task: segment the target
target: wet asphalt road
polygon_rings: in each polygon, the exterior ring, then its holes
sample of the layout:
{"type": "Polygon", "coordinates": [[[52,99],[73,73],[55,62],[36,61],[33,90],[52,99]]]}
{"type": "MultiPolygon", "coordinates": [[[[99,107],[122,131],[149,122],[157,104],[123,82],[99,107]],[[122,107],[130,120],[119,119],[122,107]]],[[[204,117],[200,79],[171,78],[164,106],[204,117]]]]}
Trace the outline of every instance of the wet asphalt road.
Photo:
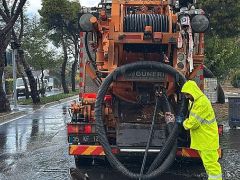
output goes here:
{"type": "MultiPolygon", "coordinates": [[[[74,158],[68,155],[68,148],[66,130],[66,123],[70,120],[68,115],[63,113],[63,107],[66,107],[70,102],[63,104],[38,110],[16,120],[0,125],[0,180],[65,180],[71,179],[68,172],[70,167],[75,167],[74,158]]],[[[225,123],[224,135],[221,140],[223,151],[223,158],[219,161],[222,165],[225,178],[223,179],[234,180],[240,179],[240,143],[239,139],[240,135],[240,129],[234,130],[230,130],[227,125],[227,123],[225,123]]],[[[194,161],[176,160],[170,170],[169,170],[162,176],[155,179],[168,180],[195,180],[206,179],[206,175],[202,166],[201,163],[194,161]]],[[[127,180],[127,178],[123,176],[107,165],[102,163],[94,166],[83,167],[82,170],[83,174],[87,172],[91,180],[103,179],[106,180],[127,180]]],[[[136,163],[132,163],[131,167],[136,167],[136,163]]]]}

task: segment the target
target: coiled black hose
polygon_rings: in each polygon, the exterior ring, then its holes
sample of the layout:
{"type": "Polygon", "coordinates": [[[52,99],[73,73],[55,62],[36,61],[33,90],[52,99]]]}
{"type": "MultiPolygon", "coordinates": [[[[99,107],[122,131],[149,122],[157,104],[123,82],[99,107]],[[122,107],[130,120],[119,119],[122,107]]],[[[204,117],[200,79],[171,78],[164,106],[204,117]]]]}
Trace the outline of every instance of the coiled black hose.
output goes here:
{"type": "MultiPolygon", "coordinates": [[[[110,163],[111,164],[122,173],[129,177],[136,179],[140,178],[140,175],[129,171],[113,154],[111,150],[111,147],[108,141],[105,130],[103,120],[103,115],[102,111],[104,98],[111,83],[119,76],[123,75],[127,71],[131,71],[143,68],[152,69],[152,68],[157,69],[162,72],[166,73],[179,78],[174,78],[177,79],[176,84],[178,84],[182,87],[185,82],[185,77],[177,71],[172,67],[168,65],[159,62],[149,61],[140,61],[133,63],[124,65],[116,69],[110,74],[107,77],[103,82],[99,89],[95,106],[95,116],[97,127],[97,131],[99,138],[99,140],[104,149],[106,155],[110,163]]],[[[142,176],[142,179],[149,179],[155,177],[160,174],[164,172],[171,164],[175,158],[177,133],[177,125],[175,122],[170,134],[164,146],[162,151],[160,151],[161,156],[159,157],[160,161],[164,162],[157,168],[154,166],[152,171],[147,173],[142,176]],[[168,155],[169,151],[171,148],[171,153],[168,155]],[[167,142],[174,142],[171,144],[167,142]],[[164,150],[166,152],[161,152],[164,150]]],[[[180,109],[186,104],[183,97],[181,104],[178,105],[180,109]]],[[[174,124],[168,123],[169,126],[174,124]]]]}
{"type": "Polygon", "coordinates": [[[160,97],[158,96],[156,96],[156,101],[154,111],[153,117],[151,125],[151,127],[148,139],[147,144],[145,151],[144,156],[142,163],[142,166],[141,167],[139,180],[141,180],[144,170],[146,161],[147,159],[148,152],[152,138],[153,130],[154,130],[154,126],[156,119],[157,114],[160,102],[158,101],[160,101],[160,97]]]}
{"type": "Polygon", "coordinates": [[[164,146],[161,150],[160,152],[154,160],[150,167],[149,166],[148,173],[154,172],[153,171],[163,163],[163,161],[165,162],[166,160],[164,161],[164,157],[166,157],[168,155],[169,151],[173,152],[174,150],[174,156],[176,152],[176,149],[173,149],[175,147],[177,146],[176,136],[178,135],[178,131],[179,127],[178,128],[178,123],[170,123],[168,126],[168,132],[171,132],[166,142],[164,143],[167,144],[174,144],[174,146],[173,148],[172,146],[172,150],[170,146],[164,146]]]}
{"type": "MultiPolygon", "coordinates": [[[[162,163],[162,170],[160,171],[164,172],[171,164],[174,161],[177,147],[177,141],[175,138],[175,143],[173,142],[169,142],[166,144],[173,144],[173,146],[168,148],[172,148],[170,152],[170,154],[168,149],[164,148],[165,155],[161,157],[161,159],[157,161],[157,164],[155,164],[156,160],[156,157],[155,159],[148,171],[148,173],[152,172],[155,168],[153,167],[159,167],[162,163]],[[165,159],[166,155],[168,157],[165,159]]],[[[156,104],[154,112],[152,124],[151,126],[149,138],[151,138],[152,133],[155,120],[158,106],[159,106],[160,100],[161,98],[161,105],[163,109],[163,112],[171,112],[172,110],[171,106],[169,102],[166,94],[164,94],[160,97],[162,98],[158,97],[156,100],[156,104]]],[[[143,172],[146,160],[149,147],[150,143],[151,143],[151,139],[148,139],[143,161],[140,173],[140,177],[139,180],[141,180],[143,175],[143,172]]],[[[168,134],[171,134],[174,124],[173,122],[169,122],[167,125],[167,128],[168,134]]],[[[172,137],[176,136],[177,132],[178,129],[175,129],[172,137]]],[[[169,138],[172,139],[174,138],[169,138]]],[[[162,149],[161,151],[163,151],[162,149]]]]}
{"type": "Polygon", "coordinates": [[[169,27],[168,22],[168,16],[163,15],[159,14],[130,14],[124,17],[124,25],[123,23],[124,32],[144,32],[145,26],[152,26],[153,30],[153,32],[168,32],[169,27]]]}

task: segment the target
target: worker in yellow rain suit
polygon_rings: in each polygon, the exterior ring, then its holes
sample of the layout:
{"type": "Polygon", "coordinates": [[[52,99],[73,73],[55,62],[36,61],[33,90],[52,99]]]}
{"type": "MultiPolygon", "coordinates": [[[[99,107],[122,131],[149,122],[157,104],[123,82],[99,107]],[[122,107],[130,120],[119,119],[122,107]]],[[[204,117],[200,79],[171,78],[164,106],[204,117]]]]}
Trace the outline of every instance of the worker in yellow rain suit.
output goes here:
{"type": "Polygon", "coordinates": [[[214,111],[211,105],[211,103],[208,99],[199,88],[195,82],[189,79],[183,86],[181,92],[185,94],[186,98],[191,101],[189,111],[189,117],[183,121],[183,125],[186,130],[190,130],[191,142],[191,148],[198,151],[203,163],[205,169],[208,175],[208,180],[222,180],[222,174],[221,167],[218,161],[219,157],[218,151],[219,145],[219,141],[218,128],[216,120],[214,111]]]}

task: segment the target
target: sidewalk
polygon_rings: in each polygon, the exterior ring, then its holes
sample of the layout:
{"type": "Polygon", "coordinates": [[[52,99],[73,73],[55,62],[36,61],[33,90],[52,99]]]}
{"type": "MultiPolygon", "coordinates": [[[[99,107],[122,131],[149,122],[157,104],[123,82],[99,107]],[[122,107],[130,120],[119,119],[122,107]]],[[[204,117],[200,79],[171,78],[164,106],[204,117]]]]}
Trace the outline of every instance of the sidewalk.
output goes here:
{"type": "Polygon", "coordinates": [[[225,82],[223,86],[222,84],[222,87],[225,93],[228,94],[233,94],[240,95],[240,88],[235,88],[229,83],[231,82],[225,82]]]}
{"type": "Polygon", "coordinates": [[[0,123],[3,123],[7,121],[21,116],[26,115],[37,110],[42,108],[46,108],[57,104],[61,104],[61,103],[73,100],[78,99],[78,96],[72,96],[74,97],[70,97],[49,103],[48,103],[44,105],[18,105],[18,110],[13,110],[13,105],[11,105],[11,107],[12,111],[7,113],[0,113],[0,123]]]}

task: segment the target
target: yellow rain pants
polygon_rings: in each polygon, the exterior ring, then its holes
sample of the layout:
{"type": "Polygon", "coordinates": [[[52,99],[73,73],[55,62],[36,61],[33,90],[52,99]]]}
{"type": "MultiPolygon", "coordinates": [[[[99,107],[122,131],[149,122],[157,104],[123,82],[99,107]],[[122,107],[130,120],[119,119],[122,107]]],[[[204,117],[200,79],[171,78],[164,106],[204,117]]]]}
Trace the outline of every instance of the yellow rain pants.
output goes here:
{"type": "Polygon", "coordinates": [[[219,157],[218,151],[216,150],[206,150],[202,151],[198,151],[201,158],[203,162],[204,167],[208,176],[208,180],[222,180],[222,172],[221,167],[218,161],[219,157]]]}

